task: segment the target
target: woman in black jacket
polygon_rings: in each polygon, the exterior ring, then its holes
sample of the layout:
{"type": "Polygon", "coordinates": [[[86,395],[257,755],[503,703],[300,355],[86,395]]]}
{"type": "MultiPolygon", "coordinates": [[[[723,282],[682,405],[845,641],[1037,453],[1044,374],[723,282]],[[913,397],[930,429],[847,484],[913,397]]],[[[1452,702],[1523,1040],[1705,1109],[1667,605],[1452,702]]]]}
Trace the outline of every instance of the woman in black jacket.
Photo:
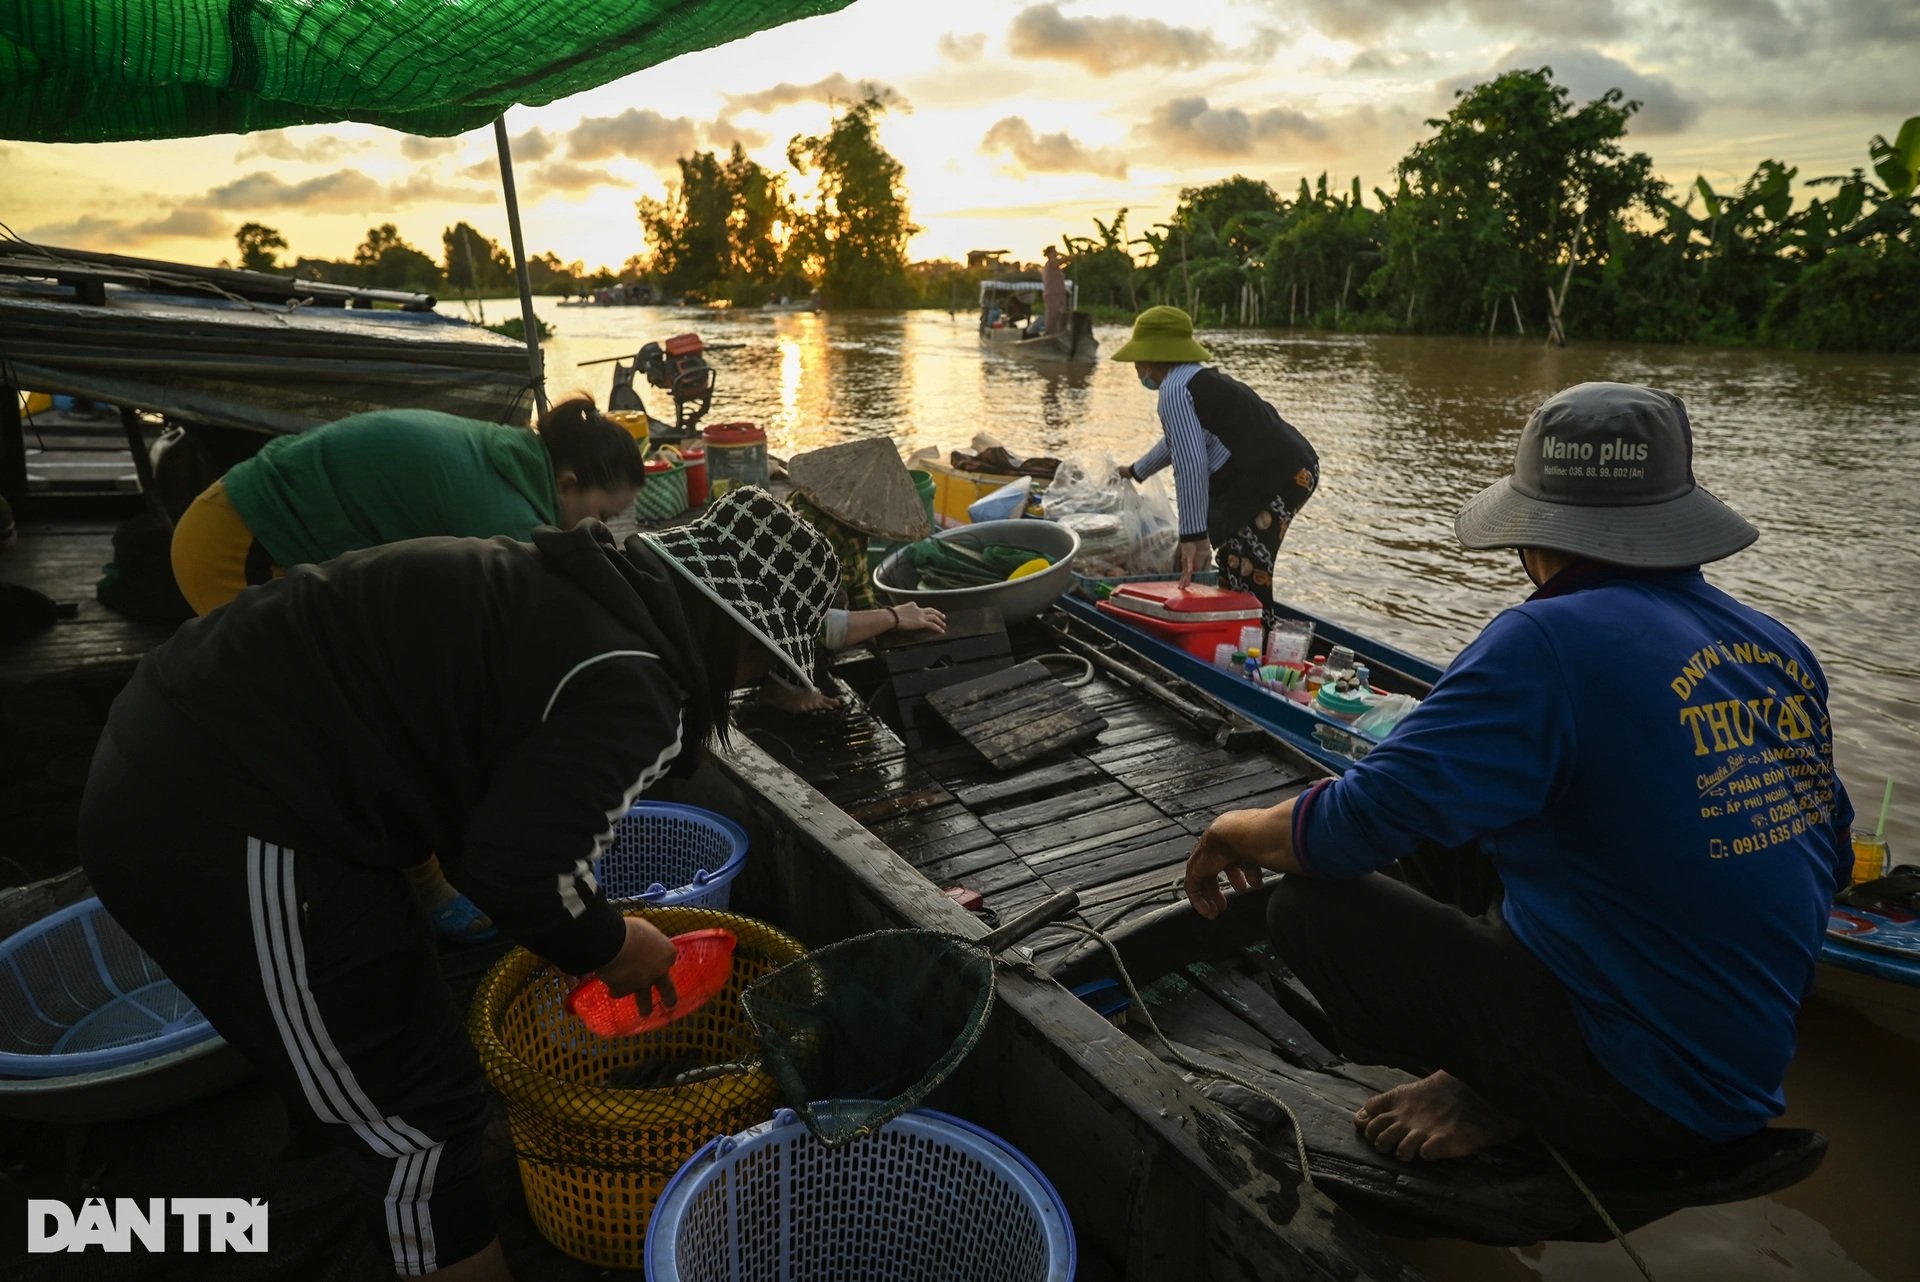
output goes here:
{"type": "Polygon", "coordinates": [[[692,525],[615,544],[603,525],[538,530],[531,545],[507,539],[416,539],[297,568],[182,629],[144,661],[113,708],[88,780],[80,827],[82,861],[105,906],[238,1050],[353,1149],[372,1220],[402,1275],[507,1277],[477,1165],[486,1106],[478,1063],[436,967],[433,937],[402,870],[437,851],[454,881],[514,940],[571,974],[597,973],[616,994],[645,992],[670,969],[674,948],[658,930],[607,905],[592,868],[630,802],[723,729],[729,692],[779,665],[804,684],[839,569],[827,542],[761,489],[734,490],[692,525]]]}

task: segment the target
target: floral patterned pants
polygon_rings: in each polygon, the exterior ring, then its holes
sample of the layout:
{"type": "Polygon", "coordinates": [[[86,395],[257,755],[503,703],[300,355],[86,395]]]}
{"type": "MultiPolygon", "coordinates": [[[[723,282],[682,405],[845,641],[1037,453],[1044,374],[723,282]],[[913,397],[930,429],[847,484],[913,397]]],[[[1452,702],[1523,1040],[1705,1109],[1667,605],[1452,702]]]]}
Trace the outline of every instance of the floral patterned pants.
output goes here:
{"type": "Polygon", "coordinates": [[[1252,521],[1228,537],[1214,552],[1222,587],[1252,593],[1261,603],[1263,614],[1263,632],[1276,626],[1273,578],[1277,554],[1292,520],[1316,490],[1318,481],[1317,464],[1301,468],[1252,521]]]}

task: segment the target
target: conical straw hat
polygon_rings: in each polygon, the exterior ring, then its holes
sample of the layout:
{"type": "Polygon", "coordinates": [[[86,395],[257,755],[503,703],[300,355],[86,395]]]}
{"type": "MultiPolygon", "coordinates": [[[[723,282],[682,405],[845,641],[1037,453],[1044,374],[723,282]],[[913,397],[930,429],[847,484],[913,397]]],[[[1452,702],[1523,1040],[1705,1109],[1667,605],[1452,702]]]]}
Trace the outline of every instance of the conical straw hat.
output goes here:
{"type": "Polygon", "coordinates": [[[797,454],[788,461],[787,470],[793,488],[826,514],[866,534],[893,540],[918,540],[932,532],[926,508],[891,438],[881,437],[855,441],[797,454]]]}

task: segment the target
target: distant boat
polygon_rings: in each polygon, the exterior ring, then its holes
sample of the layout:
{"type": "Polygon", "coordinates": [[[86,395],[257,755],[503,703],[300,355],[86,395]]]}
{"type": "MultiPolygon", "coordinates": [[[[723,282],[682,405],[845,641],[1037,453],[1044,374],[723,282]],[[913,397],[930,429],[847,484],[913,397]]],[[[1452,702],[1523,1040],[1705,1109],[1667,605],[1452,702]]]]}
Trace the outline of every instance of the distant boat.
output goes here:
{"type": "Polygon", "coordinates": [[[760,310],[778,312],[816,312],[820,310],[820,292],[814,289],[806,298],[789,298],[782,295],[763,304],[760,310]]]}
{"type": "Polygon", "coordinates": [[[1090,364],[1096,359],[1098,346],[1091,315],[1077,309],[1077,286],[1069,280],[1066,322],[1059,334],[1044,334],[1043,317],[1033,315],[1043,287],[1038,281],[982,281],[980,296],[979,334],[985,350],[1048,364],[1090,364]]]}

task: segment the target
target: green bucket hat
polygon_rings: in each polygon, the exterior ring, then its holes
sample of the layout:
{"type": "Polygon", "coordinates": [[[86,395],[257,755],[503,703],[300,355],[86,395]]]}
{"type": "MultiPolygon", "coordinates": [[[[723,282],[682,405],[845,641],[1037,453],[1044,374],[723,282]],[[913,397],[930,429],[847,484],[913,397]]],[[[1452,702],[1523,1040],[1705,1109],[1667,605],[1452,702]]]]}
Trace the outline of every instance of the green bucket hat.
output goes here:
{"type": "Polygon", "coordinates": [[[1149,308],[1139,314],[1134,323],[1131,339],[1112,354],[1112,360],[1125,362],[1181,363],[1211,360],[1211,354],[1193,338],[1193,322],[1187,313],[1176,307],[1162,305],[1149,308]]]}

